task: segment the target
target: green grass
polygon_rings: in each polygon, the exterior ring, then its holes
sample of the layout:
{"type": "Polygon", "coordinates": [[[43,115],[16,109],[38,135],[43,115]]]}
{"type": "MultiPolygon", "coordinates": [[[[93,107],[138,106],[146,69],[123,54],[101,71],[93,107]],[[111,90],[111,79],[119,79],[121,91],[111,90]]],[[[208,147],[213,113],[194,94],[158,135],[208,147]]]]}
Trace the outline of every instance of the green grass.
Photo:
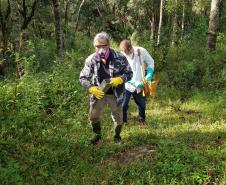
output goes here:
{"type": "MultiPolygon", "coordinates": [[[[24,69],[25,73],[20,79],[16,78],[15,62],[12,55],[6,76],[0,78],[0,184],[7,185],[51,184],[80,185],[100,184],[125,185],[143,185],[147,184],[160,185],[178,184],[183,185],[226,185],[226,108],[225,69],[225,44],[224,39],[219,40],[217,52],[213,55],[207,52],[199,37],[194,40],[185,41],[173,48],[163,45],[155,49],[151,46],[149,36],[145,39],[141,38],[138,43],[146,47],[156,61],[156,72],[160,80],[157,96],[148,100],[147,109],[147,128],[141,130],[134,118],[130,119],[129,125],[124,127],[122,134],[123,141],[120,145],[113,142],[114,128],[108,108],[104,113],[102,127],[103,140],[101,144],[95,147],[88,144],[92,132],[88,120],[88,96],[83,90],[78,80],[79,72],[84,64],[85,58],[93,51],[91,39],[79,33],[71,43],[72,50],[66,53],[64,60],[59,60],[55,55],[55,48],[53,40],[37,40],[31,41],[25,51],[21,55],[19,60],[24,69]],[[134,157],[128,162],[117,159],[141,146],[153,146],[155,150],[152,155],[142,156],[138,159],[134,157]]],[[[137,108],[132,100],[129,110],[133,117],[137,117],[137,108]]],[[[113,42],[112,47],[118,50],[118,43],[113,42]]]]}
{"type": "Polygon", "coordinates": [[[83,90],[78,80],[78,73],[85,58],[77,59],[77,55],[70,55],[63,65],[56,61],[51,71],[39,73],[28,72],[20,79],[8,78],[0,81],[0,184],[16,184],[20,185],[31,184],[88,184],[132,184],[136,185],[151,184],[161,185],[176,184],[201,184],[213,184],[226,185],[226,177],[226,91],[208,91],[194,90],[188,93],[182,101],[180,97],[181,92],[173,87],[169,87],[168,82],[162,82],[158,88],[157,96],[147,100],[147,128],[140,129],[137,122],[133,118],[137,116],[137,109],[132,99],[129,110],[132,115],[128,126],[124,126],[122,134],[123,141],[120,145],[113,142],[114,128],[109,109],[105,110],[102,120],[102,128],[103,140],[99,146],[89,146],[88,141],[92,134],[88,119],[88,96],[83,90]],[[154,146],[155,150],[153,156],[143,156],[139,159],[135,158],[126,163],[116,157],[132,151],[138,147],[147,145],[154,146]]]}
{"type": "MultiPolygon", "coordinates": [[[[114,130],[112,122],[110,118],[108,108],[104,113],[102,125],[103,135],[103,140],[101,144],[96,147],[88,145],[88,141],[92,134],[87,115],[88,109],[87,98],[85,98],[85,106],[82,106],[72,113],[65,111],[61,113],[62,107],[53,109],[51,114],[42,111],[34,113],[30,115],[33,120],[26,118],[22,124],[12,123],[8,120],[7,125],[2,124],[1,128],[0,153],[0,184],[117,184],[209,184],[217,184],[224,185],[226,182],[226,145],[225,141],[226,135],[225,106],[220,104],[225,100],[219,95],[211,95],[212,101],[208,102],[205,99],[210,96],[203,92],[192,97],[183,103],[178,100],[164,100],[157,97],[153,99],[148,99],[147,112],[147,128],[140,129],[137,122],[133,119],[130,120],[129,125],[124,127],[122,135],[123,140],[123,144],[114,144],[113,139],[114,130]],[[139,146],[148,144],[156,146],[154,156],[152,159],[144,157],[140,160],[134,160],[129,163],[119,163],[103,162],[121,152],[139,146]]],[[[130,111],[134,117],[138,114],[134,103],[132,99],[131,104],[130,111]]],[[[77,105],[69,103],[72,110],[77,105]]]]}

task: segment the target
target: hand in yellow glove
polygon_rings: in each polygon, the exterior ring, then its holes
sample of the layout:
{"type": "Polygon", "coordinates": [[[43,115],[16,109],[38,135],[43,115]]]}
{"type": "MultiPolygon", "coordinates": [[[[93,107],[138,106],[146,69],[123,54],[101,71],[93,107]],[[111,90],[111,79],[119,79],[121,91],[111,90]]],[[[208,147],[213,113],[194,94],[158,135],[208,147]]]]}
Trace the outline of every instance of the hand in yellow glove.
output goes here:
{"type": "Polygon", "coordinates": [[[121,77],[114,77],[116,78],[112,78],[110,82],[110,83],[113,87],[117,87],[119,85],[123,84],[124,81],[123,80],[121,77]]]}
{"type": "Polygon", "coordinates": [[[91,86],[88,90],[89,93],[94,95],[97,99],[102,99],[104,96],[104,92],[97,86],[91,86]]]}

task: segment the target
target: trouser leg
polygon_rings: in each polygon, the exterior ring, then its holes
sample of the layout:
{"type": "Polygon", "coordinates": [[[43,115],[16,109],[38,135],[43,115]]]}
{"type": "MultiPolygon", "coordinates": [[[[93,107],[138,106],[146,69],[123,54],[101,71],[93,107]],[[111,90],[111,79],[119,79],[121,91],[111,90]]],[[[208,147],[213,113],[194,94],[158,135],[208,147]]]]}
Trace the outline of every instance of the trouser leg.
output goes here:
{"type": "Polygon", "coordinates": [[[145,117],[146,117],[145,113],[146,105],[146,97],[142,95],[142,93],[137,94],[136,91],[134,94],[133,92],[133,97],[135,101],[136,105],[137,103],[138,108],[139,116],[141,120],[141,121],[145,121],[145,117]]]}
{"type": "Polygon", "coordinates": [[[119,142],[121,139],[120,132],[121,134],[123,121],[122,118],[122,106],[121,104],[117,104],[116,97],[113,95],[106,95],[108,104],[111,110],[112,118],[115,124],[115,133],[114,138],[115,142],[119,142]]]}
{"type": "Polygon", "coordinates": [[[91,102],[90,105],[89,117],[92,128],[93,131],[95,135],[94,136],[91,140],[90,139],[91,144],[97,144],[98,142],[101,138],[101,129],[100,118],[103,112],[104,105],[105,100],[103,99],[99,100],[98,99],[95,103],[91,102]]]}
{"type": "Polygon", "coordinates": [[[123,116],[123,122],[126,123],[127,123],[128,119],[128,114],[127,116],[129,106],[129,102],[131,97],[131,92],[130,92],[127,90],[125,90],[123,100],[122,106],[123,116]]]}
{"type": "Polygon", "coordinates": [[[103,98],[103,99],[95,101],[96,102],[91,102],[90,105],[89,115],[90,123],[93,124],[100,122],[101,115],[102,115],[105,103],[105,98],[103,98]]]}

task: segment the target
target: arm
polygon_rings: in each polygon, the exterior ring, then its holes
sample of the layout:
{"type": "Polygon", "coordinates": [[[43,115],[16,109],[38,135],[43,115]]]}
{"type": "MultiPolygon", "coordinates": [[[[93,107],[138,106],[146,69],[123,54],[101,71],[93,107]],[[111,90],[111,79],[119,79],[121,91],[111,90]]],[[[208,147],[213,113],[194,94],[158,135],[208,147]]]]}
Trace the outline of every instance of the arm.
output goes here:
{"type": "Polygon", "coordinates": [[[92,85],[90,81],[93,75],[93,68],[91,64],[91,59],[90,57],[86,59],[84,68],[82,69],[80,73],[80,77],[79,79],[81,84],[86,91],[90,88],[89,87],[93,86],[92,85]]]}
{"type": "Polygon", "coordinates": [[[143,48],[143,53],[144,59],[147,65],[147,73],[146,77],[145,77],[147,81],[151,81],[152,79],[153,74],[154,70],[154,61],[153,59],[146,49],[143,48]]]}
{"type": "Polygon", "coordinates": [[[102,99],[104,95],[104,93],[101,89],[100,90],[98,86],[94,86],[90,81],[94,73],[93,71],[94,71],[91,58],[90,56],[88,59],[86,59],[84,68],[82,70],[80,73],[80,81],[83,87],[86,91],[94,96],[98,99],[102,99]]]}

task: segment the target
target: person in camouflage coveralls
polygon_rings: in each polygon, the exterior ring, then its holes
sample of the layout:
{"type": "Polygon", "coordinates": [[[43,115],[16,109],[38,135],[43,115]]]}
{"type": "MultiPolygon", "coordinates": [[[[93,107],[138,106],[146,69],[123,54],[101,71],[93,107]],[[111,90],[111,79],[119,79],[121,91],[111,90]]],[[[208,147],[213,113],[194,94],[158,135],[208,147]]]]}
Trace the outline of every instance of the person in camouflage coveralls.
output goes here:
{"type": "Polygon", "coordinates": [[[94,132],[94,136],[91,140],[91,144],[96,144],[100,141],[101,137],[101,129],[100,118],[103,112],[104,107],[107,103],[111,110],[111,115],[113,120],[115,124],[115,129],[114,142],[120,142],[121,138],[120,134],[122,129],[122,105],[124,89],[124,84],[132,78],[132,72],[127,60],[120,52],[117,52],[110,48],[110,40],[108,34],[104,32],[101,32],[96,35],[94,39],[94,45],[96,52],[92,54],[86,59],[84,67],[80,73],[80,80],[81,84],[85,90],[89,93],[90,97],[90,105],[89,118],[94,132]],[[100,85],[103,80],[107,81],[112,85],[105,93],[100,89],[100,85]]]}

